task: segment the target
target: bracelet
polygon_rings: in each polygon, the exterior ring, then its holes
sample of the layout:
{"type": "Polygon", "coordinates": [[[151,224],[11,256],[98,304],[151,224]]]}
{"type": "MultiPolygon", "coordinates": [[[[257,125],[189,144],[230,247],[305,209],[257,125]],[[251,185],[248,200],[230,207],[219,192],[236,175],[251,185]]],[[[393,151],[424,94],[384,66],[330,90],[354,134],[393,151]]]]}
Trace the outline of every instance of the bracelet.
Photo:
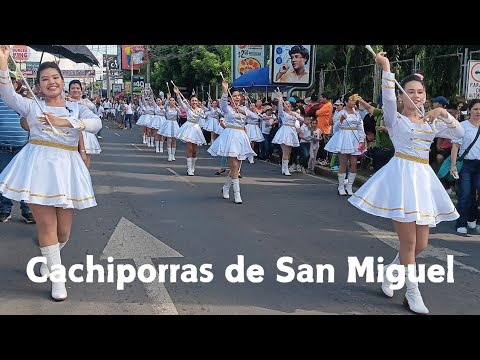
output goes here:
{"type": "Polygon", "coordinates": [[[456,164],[452,164],[454,165],[451,165],[451,168],[456,167],[456,164]]]}
{"type": "Polygon", "coordinates": [[[86,152],[86,150],[78,150],[81,152],[86,152]]]}

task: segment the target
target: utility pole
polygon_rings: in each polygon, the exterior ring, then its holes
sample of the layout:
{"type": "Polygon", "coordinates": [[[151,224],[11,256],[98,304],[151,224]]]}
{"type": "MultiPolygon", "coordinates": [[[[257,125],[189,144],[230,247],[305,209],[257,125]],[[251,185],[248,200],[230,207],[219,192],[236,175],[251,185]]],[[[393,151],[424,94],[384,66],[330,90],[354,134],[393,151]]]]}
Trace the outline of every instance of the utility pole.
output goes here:
{"type": "Polygon", "coordinates": [[[146,45],[147,60],[146,77],[146,82],[149,83],[150,83],[150,45],[146,45]]]}
{"type": "Polygon", "coordinates": [[[108,61],[108,45],[105,45],[105,58],[107,59],[106,64],[106,70],[107,88],[107,99],[110,100],[110,71],[108,61]]]}

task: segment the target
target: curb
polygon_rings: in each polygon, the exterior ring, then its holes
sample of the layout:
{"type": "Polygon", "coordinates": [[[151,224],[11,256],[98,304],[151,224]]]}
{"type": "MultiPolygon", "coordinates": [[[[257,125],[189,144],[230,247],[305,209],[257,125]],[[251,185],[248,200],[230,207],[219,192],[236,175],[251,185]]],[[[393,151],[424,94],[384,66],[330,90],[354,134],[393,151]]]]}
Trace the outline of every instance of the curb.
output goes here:
{"type": "MultiPolygon", "coordinates": [[[[314,170],[315,174],[329,178],[333,180],[338,181],[338,172],[332,170],[328,167],[323,166],[316,164],[314,170]]],[[[355,186],[359,187],[360,186],[364,184],[364,183],[370,178],[366,176],[358,173],[355,179],[355,186]]],[[[278,163],[280,161],[278,157],[274,155],[273,157],[277,162],[278,163]]]]}
{"type": "MultiPolygon", "coordinates": [[[[328,167],[317,165],[315,165],[315,174],[330,178],[334,180],[338,180],[338,172],[332,170],[328,167]]],[[[361,175],[357,173],[357,175],[355,179],[355,186],[360,186],[364,184],[364,183],[370,178],[363,175],[361,175]]]]}

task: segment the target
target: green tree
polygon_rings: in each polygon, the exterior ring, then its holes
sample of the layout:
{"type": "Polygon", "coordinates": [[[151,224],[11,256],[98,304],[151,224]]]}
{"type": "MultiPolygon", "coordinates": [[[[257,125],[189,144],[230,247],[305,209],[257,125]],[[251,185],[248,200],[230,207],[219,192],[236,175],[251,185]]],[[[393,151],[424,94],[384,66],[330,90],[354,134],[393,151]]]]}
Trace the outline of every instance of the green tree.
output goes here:
{"type": "Polygon", "coordinates": [[[230,69],[231,63],[230,46],[226,45],[154,45],[152,50],[154,55],[151,67],[151,81],[152,87],[157,93],[159,89],[167,92],[166,83],[173,80],[177,86],[186,87],[189,94],[192,90],[203,86],[214,85],[221,82],[220,71],[228,78],[230,78],[230,69]]]}

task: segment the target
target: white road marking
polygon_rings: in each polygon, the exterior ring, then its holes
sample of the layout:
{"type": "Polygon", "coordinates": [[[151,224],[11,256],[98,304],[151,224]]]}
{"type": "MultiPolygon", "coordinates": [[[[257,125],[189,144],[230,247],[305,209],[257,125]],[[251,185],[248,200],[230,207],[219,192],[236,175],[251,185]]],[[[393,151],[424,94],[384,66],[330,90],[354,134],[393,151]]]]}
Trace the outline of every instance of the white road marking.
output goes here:
{"type": "Polygon", "coordinates": [[[172,169],[170,168],[166,168],[166,169],[177,177],[184,181],[185,182],[189,185],[194,187],[198,186],[196,184],[192,183],[184,177],[179,174],[172,169]]]}

